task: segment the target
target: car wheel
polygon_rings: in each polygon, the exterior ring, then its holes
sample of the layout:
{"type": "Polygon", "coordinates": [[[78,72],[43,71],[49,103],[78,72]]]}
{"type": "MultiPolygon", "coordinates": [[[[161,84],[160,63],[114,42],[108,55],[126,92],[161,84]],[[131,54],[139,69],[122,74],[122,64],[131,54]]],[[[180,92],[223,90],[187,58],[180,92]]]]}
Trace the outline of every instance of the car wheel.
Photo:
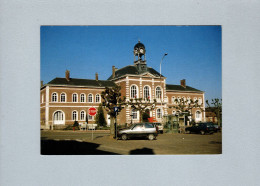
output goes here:
{"type": "Polygon", "coordinates": [[[190,134],[191,133],[188,129],[186,132],[186,134],[190,134]]]}
{"type": "Polygon", "coordinates": [[[205,131],[202,130],[200,131],[201,135],[205,135],[205,131]]]}
{"type": "Polygon", "coordinates": [[[149,134],[148,137],[149,140],[154,140],[155,136],[154,138],[154,134],[149,134]]]}
{"type": "Polygon", "coordinates": [[[121,140],[127,140],[127,134],[122,134],[121,138],[123,139],[121,140]]]}

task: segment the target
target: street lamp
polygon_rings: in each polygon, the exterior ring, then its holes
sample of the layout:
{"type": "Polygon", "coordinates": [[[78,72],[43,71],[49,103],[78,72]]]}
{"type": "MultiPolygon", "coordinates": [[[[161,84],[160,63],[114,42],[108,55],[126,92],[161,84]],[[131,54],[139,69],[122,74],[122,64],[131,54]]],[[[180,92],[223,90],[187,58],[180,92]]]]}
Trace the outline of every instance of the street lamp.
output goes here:
{"type": "MultiPolygon", "coordinates": [[[[161,79],[161,65],[163,61],[164,57],[168,55],[168,53],[165,53],[162,58],[160,64],[160,81],[161,79]]],[[[162,90],[161,91],[161,121],[162,119],[162,112],[163,114],[162,103],[163,99],[162,90]]],[[[161,87],[163,90],[162,85],[162,80],[161,83],[161,87]]]]}

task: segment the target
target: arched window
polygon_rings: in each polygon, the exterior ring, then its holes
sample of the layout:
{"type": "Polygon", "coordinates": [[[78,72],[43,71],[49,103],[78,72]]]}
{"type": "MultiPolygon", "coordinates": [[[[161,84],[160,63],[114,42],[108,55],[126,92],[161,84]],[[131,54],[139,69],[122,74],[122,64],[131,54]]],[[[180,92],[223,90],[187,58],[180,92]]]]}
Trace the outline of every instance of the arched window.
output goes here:
{"type": "Polygon", "coordinates": [[[175,104],[176,104],[174,95],[172,98],[172,103],[175,104]]]}
{"type": "Polygon", "coordinates": [[[180,103],[181,102],[181,98],[178,96],[177,98],[178,102],[176,103],[180,103]]]}
{"type": "Polygon", "coordinates": [[[162,98],[162,94],[161,87],[156,87],[156,93],[155,91],[156,95],[156,99],[161,99],[162,98]]]}
{"type": "Polygon", "coordinates": [[[157,118],[162,118],[162,112],[160,108],[158,109],[157,110],[157,118]]]}
{"type": "Polygon", "coordinates": [[[85,111],[81,111],[80,114],[80,120],[86,121],[85,120],[85,111]]]}
{"type": "Polygon", "coordinates": [[[81,94],[80,97],[80,102],[85,102],[85,94],[81,94]]]}
{"type": "Polygon", "coordinates": [[[197,100],[196,96],[194,99],[193,97],[194,102],[194,104],[197,100]]]}
{"type": "Polygon", "coordinates": [[[95,101],[96,103],[100,103],[100,95],[98,94],[96,94],[96,98],[95,101]]]}
{"type": "Polygon", "coordinates": [[[196,119],[200,119],[201,117],[201,112],[200,111],[196,111],[196,119]]]}
{"type": "Polygon", "coordinates": [[[173,115],[176,115],[176,111],[174,109],[172,112],[173,115]]]}
{"type": "Polygon", "coordinates": [[[150,87],[148,86],[144,86],[144,99],[150,99],[150,87]]]}
{"type": "Polygon", "coordinates": [[[184,104],[188,104],[186,103],[186,99],[183,95],[182,99],[184,103],[184,104]]]}
{"type": "Polygon", "coordinates": [[[66,97],[65,93],[62,93],[60,99],[61,102],[65,102],[66,101],[66,97]]]}
{"type": "Polygon", "coordinates": [[[135,99],[133,98],[137,98],[137,86],[136,85],[132,85],[130,89],[130,98],[135,99]]]}
{"type": "Polygon", "coordinates": [[[77,111],[73,111],[72,114],[72,120],[77,121],[78,120],[77,117],[77,111]]]}
{"type": "Polygon", "coordinates": [[[65,124],[65,120],[63,112],[60,111],[56,111],[53,116],[53,123],[54,125],[61,124],[65,124]]]}
{"type": "Polygon", "coordinates": [[[57,102],[57,93],[53,93],[52,96],[52,102],[57,102]]]}
{"type": "Polygon", "coordinates": [[[132,119],[138,119],[137,112],[137,110],[133,109],[132,110],[132,119]]]}
{"type": "Polygon", "coordinates": [[[94,95],[90,94],[88,96],[88,102],[93,102],[93,96],[94,95]]]}
{"type": "Polygon", "coordinates": [[[77,102],[77,94],[75,92],[72,96],[72,102],[77,102]]]}

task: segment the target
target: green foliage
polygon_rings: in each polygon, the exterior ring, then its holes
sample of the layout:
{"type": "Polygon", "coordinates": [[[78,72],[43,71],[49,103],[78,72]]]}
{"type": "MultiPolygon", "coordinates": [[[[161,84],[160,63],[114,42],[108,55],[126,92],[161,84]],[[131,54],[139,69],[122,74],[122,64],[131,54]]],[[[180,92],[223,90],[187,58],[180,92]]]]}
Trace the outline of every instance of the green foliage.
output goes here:
{"type": "Polygon", "coordinates": [[[98,108],[97,114],[96,115],[95,120],[99,127],[100,126],[106,126],[107,123],[106,122],[103,109],[102,106],[102,104],[100,104],[98,108]]]}
{"type": "Polygon", "coordinates": [[[116,114],[116,112],[114,112],[114,107],[119,107],[119,112],[124,108],[125,102],[125,97],[122,98],[121,93],[121,87],[117,85],[114,87],[110,88],[106,87],[104,91],[101,94],[102,100],[103,98],[102,104],[105,108],[107,112],[110,116],[111,117],[115,118],[116,114]]]}
{"type": "Polygon", "coordinates": [[[215,113],[217,117],[218,121],[218,125],[221,126],[222,126],[222,99],[214,98],[216,99],[212,99],[211,102],[212,100],[211,105],[207,99],[206,101],[207,107],[207,111],[215,113]]]}
{"type": "Polygon", "coordinates": [[[79,125],[78,121],[74,121],[73,127],[78,127],[79,125]]]}
{"type": "MultiPolygon", "coordinates": [[[[136,110],[140,112],[140,116],[143,116],[143,113],[149,108],[151,110],[153,110],[155,108],[156,100],[155,98],[152,102],[150,99],[136,98],[134,99],[130,99],[127,103],[127,105],[130,105],[132,109],[136,110]]],[[[141,123],[143,119],[143,118],[144,117],[140,117],[141,123]]]]}

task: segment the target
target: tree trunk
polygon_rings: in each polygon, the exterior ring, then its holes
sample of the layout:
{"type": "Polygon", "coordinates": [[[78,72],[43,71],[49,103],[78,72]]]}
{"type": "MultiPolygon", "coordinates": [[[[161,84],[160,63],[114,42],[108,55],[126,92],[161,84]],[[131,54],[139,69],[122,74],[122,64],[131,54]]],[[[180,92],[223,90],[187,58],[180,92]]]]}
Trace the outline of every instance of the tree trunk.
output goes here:
{"type": "Polygon", "coordinates": [[[110,117],[110,135],[111,137],[115,137],[115,118],[111,116],[110,117]]]}

